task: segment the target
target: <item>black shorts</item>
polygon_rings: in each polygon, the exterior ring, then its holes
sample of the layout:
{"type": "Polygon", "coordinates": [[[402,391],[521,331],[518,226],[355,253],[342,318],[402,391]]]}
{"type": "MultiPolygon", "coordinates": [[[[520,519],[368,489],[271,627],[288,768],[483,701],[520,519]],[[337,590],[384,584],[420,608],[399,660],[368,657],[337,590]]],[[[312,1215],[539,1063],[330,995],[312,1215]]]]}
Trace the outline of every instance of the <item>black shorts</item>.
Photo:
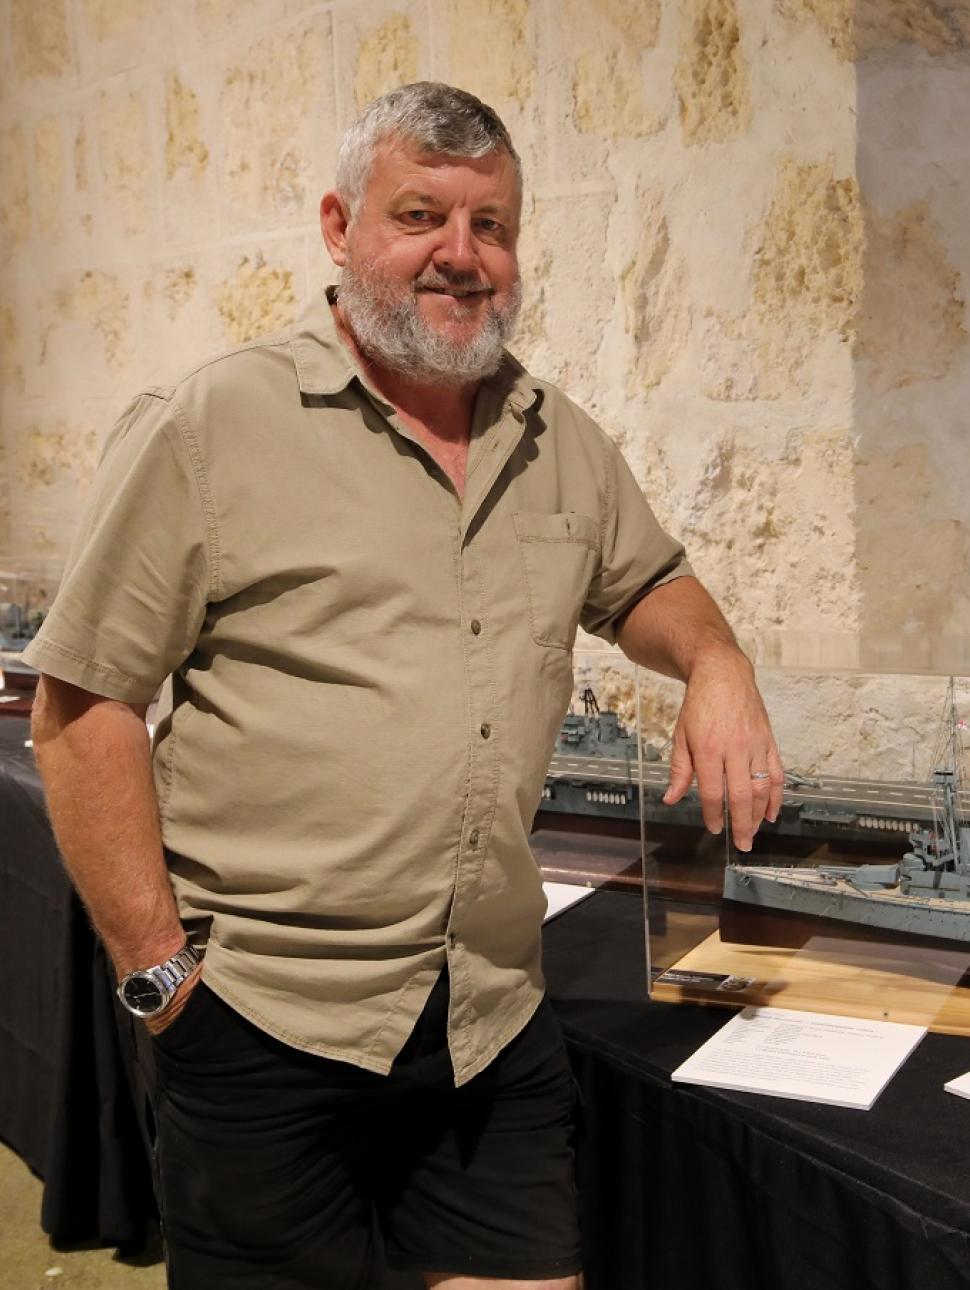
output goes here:
{"type": "Polygon", "coordinates": [[[447,977],[438,981],[416,1027],[388,1077],[303,1052],[269,1037],[200,984],[172,1028],[154,1040],[158,1184],[171,1290],[362,1290],[378,1283],[383,1259],[393,1267],[503,1279],[554,1279],[578,1272],[580,1257],[571,1137],[574,1089],[557,1021],[546,1001],[523,1030],[483,1072],[456,1090],[446,1041],[447,977]]]}

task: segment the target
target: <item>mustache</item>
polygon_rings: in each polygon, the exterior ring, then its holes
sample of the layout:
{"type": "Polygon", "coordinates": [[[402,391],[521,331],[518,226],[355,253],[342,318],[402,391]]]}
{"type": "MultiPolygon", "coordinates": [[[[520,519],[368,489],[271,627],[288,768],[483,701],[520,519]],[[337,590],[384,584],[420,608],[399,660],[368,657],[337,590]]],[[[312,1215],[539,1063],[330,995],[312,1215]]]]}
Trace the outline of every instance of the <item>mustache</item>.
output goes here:
{"type": "Polygon", "coordinates": [[[441,271],[429,266],[414,282],[414,290],[423,288],[447,290],[484,291],[494,295],[494,288],[490,281],[480,278],[475,272],[451,271],[441,271]]]}

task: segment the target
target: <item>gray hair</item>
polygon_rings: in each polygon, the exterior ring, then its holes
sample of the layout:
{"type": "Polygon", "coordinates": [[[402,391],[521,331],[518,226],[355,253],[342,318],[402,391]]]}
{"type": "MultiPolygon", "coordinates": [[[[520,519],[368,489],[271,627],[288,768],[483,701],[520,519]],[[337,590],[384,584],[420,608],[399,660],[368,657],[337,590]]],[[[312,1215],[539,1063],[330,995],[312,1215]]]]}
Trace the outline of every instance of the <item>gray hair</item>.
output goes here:
{"type": "Polygon", "coordinates": [[[339,147],[336,169],[336,186],[348,207],[351,217],[357,214],[368,183],[377,147],[389,138],[396,137],[413,144],[421,151],[432,155],[478,158],[503,148],[513,161],[519,194],[522,189],[522,167],[507,129],[495,111],[470,93],[438,82],[416,82],[391,91],[371,102],[346,132],[339,147]]]}

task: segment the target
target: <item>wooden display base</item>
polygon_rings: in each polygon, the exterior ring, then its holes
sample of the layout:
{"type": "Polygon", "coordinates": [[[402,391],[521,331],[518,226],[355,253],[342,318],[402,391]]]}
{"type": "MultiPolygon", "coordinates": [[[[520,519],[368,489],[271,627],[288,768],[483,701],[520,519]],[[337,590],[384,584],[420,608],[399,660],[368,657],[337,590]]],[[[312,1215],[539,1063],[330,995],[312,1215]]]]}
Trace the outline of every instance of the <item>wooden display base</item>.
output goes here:
{"type": "Polygon", "coordinates": [[[839,941],[800,950],[722,943],[715,931],[672,965],[668,972],[708,974],[714,978],[733,977],[728,989],[716,989],[716,983],[680,984],[663,980],[663,974],[654,981],[651,998],[667,1002],[711,1004],[721,1006],[759,1005],[920,1025],[941,1033],[970,1036],[970,980],[960,970],[970,963],[970,954],[930,952],[920,955],[904,947],[878,950],[874,946],[839,941]],[[960,978],[960,984],[950,985],[952,978],[960,978]],[[732,988],[748,980],[742,988],[732,988]]]}

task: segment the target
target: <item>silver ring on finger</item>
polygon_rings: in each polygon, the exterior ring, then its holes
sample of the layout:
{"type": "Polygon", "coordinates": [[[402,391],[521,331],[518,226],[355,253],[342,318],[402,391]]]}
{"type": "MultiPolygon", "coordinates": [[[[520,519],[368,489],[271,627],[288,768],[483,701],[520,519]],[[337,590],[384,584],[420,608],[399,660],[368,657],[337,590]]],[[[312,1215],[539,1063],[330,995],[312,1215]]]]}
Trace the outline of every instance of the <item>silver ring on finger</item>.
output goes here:
{"type": "Polygon", "coordinates": [[[750,777],[753,780],[764,780],[770,778],[770,772],[766,770],[762,771],[755,771],[751,772],[750,777]]]}

